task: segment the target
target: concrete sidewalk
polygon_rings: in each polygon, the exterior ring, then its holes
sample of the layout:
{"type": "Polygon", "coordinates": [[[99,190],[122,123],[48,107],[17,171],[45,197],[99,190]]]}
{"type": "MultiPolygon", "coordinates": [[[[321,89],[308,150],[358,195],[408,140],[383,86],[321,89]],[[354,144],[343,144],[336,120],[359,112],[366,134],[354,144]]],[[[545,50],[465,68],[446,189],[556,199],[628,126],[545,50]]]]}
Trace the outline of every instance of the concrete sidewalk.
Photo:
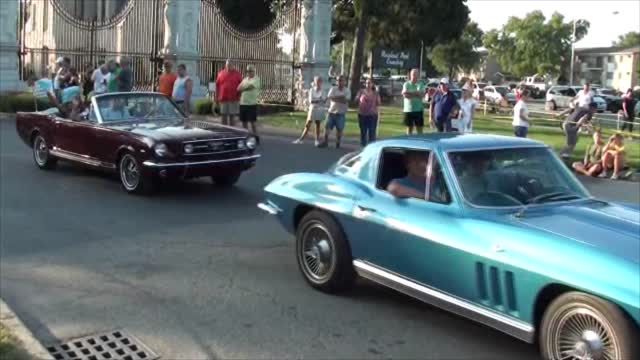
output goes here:
{"type": "Polygon", "coordinates": [[[9,331],[21,344],[29,354],[29,355],[35,359],[50,360],[54,359],[42,345],[34,336],[32,333],[4,301],[0,298],[0,320],[9,331]]]}

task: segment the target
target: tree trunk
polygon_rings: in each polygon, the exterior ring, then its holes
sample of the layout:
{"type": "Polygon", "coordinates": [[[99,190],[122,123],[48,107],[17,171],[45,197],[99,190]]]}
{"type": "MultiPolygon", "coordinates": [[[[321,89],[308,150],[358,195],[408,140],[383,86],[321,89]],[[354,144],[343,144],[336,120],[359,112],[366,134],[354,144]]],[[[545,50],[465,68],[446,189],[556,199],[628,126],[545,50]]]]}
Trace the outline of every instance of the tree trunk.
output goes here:
{"type": "Polygon", "coordinates": [[[448,78],[450,82],[453,77],[454,67],[452,66],[450,66],[449,71],[448,78]]]}
{"type": "Polygon", "coordinates": [[[369,21],[368,6],[369,1],[361,1],[360,12],[358,19],[358,24],[355,33],[352,56],[349,86],[351,93],[351,100],[352,102],[360,88],[360,81],[364,55],[364,48],[366,32],[369,21]]]}

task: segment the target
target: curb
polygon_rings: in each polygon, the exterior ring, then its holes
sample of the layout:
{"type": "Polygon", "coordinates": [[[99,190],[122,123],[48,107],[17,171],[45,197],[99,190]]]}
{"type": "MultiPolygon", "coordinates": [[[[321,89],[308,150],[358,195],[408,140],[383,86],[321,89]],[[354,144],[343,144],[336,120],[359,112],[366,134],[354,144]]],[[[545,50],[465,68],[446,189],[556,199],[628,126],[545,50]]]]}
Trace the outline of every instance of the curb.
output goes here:
{"type": "Polygon", "coordinates": [[[0,299],[0,319],[4,325],[8,328],[10,332],[24,347],[28,354],[35,359],[46,360],[55,360],[39,341],[35,338],[33,334],[24,324],[20,319],[2,299],[0,299]]]}

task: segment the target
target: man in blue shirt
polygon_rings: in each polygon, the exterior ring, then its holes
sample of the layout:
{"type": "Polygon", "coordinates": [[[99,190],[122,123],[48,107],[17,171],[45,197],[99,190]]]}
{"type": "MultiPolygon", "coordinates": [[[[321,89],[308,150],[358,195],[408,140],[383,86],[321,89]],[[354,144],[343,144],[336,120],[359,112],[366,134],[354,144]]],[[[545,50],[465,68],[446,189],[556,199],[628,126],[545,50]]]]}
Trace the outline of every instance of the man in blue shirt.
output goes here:
{"type": "Polygon", "coordinates": [[[438,132],[449,132],[452,130],[451,121],[451,116],[452,110],[457,103],[457,99],[453,93],[449,92],[449,82],[447,78],[442,78],[440,82],[440,90],[436,93],[430,106],[431,123],[436,126],[438,132]]]}

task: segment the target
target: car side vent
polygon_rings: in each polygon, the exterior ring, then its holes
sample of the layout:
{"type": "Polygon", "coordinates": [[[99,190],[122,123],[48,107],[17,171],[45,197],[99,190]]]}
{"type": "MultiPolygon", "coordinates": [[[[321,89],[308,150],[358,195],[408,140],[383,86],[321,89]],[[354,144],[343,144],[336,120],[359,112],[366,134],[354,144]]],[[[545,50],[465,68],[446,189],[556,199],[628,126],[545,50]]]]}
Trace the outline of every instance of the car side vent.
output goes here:
{"type": "Polygon", "coordinates": [[[485,265],[480,262],[476,262],[476,280],[477,284],[476,284],[478,292],[479,299],[483,301],[489,301],[487,286],[485,265]]]}
{"type": "Polygon", "coordinates": [[[516,312],[518,311],[516,299],[514,274],[510,271],[501,272],[499,268],[495,266],[487,266],[481,262],[476,262],[475,268],[476,272],[476,282],[477,292],[479,300],[488,306],[493,307],[501,311],[516,312]]]}

